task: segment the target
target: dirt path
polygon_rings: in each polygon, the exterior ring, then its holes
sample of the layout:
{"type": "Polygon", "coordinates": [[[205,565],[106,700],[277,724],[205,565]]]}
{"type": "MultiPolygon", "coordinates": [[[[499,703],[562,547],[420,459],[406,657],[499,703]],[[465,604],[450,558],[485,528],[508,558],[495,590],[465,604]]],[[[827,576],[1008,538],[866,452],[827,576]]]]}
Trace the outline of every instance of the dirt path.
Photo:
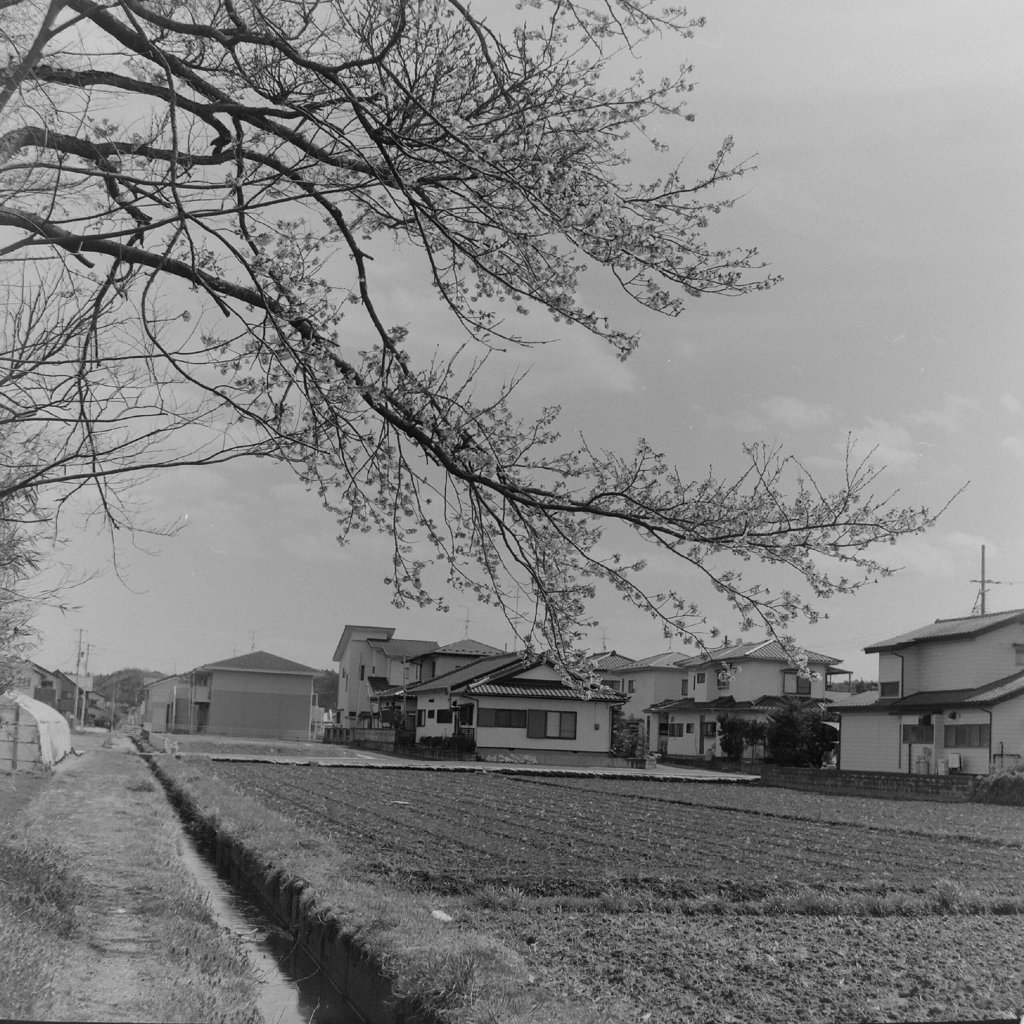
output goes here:
{"type": "MultiPolygon", "coordinates": [[[[46,787],[15,817],[12,833],[18,841],[41,846],[53,844],[71,873],[65,883],[72,911],[69,932],[50,947],[58,956],[50,980],[32,1008],[36,1019],[91,1021],[233,1021],[255,1019],[255,984],[245,959],[230,938],[211,921],[203,899],[180,857],[180,833],[163,793],[126,738],[115,735],[109,748],[87,736],[75,738],[77,748],[88,747],[82,757],[66,760],[46,787]]],[[[0,993],[0,1016],[4,1016],[4,997],[0,993]]]]}

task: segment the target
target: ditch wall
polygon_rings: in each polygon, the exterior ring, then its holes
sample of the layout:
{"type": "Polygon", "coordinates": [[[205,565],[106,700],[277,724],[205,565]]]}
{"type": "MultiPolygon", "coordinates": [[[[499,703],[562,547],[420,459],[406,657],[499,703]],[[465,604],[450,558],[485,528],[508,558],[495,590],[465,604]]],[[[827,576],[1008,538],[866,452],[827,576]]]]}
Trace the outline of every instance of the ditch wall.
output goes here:
{"type": "Polygon", "coordinates": [[[976,781],[973,776],[900,774],[896,773],[784,767],[766,764],[761,767],[760,784],[813,792],[899,800],[926,800],[942,802],[968,802],[972,797],[976,781]]]}

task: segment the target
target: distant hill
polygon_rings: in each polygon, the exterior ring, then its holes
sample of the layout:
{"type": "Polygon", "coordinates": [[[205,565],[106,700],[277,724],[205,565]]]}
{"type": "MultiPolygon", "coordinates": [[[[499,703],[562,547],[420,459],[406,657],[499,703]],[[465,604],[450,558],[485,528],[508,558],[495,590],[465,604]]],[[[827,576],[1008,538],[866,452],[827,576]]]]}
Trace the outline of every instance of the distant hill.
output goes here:
{"type": "Polygon", "coordinates": [[[146,684],[155,679],[162,678],[166,673],[148,669],[124,668],[108,674],[95,675],[93,683],[94,690],[107,699],[115,701],[118,706],[126,709],[140,705],[144,698],[146,684]]]}

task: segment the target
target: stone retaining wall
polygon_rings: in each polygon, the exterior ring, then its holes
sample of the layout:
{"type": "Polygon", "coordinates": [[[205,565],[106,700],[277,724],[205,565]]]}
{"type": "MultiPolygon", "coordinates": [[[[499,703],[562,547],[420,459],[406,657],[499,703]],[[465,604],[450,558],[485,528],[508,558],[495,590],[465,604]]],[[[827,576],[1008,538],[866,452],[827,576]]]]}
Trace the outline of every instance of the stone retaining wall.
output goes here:
{"type": "Polygon", "coordinates": [[[951,775],[942,776],[860,771],[822,770],[764,765],[761,770],[761,784],[836,795],[848,795],[900,800],[926,800],[948,802],[966,802],[972,798],[976,777],[951,775]]]}

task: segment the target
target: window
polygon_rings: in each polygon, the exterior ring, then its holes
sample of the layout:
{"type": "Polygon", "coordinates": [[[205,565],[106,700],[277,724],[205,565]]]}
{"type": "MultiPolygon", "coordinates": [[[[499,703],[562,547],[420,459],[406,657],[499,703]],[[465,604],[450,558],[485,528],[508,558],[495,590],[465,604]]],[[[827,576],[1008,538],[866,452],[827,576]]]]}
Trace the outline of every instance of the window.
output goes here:
{"type": "Polygon", "coordinates": [[[527,710],[495,708],[485,708],[481,707],[478,714],[478,726],[482,728],[490,727],[499,728],[527,728],[527,710]]]}
{"type": "Polygon", "coordinates": [[[635,680],[631,679],[627,681],[627,692],[631,694],[635,692],[635,680]]]}
{"type": "Polygon", "coordinates": [[[694,726],[692,722],[687,722],[685,728],[686,734],[692,734],[694,731],[694,726]]]}
{"type": "Polygon", "coordinates": [[[675,727],[670,724],[659,720],[658,730],[659,736],[667,736],[672,735],[672,729],[675,727]]]}
{"type": "Polygon", "coordinates": [[[451,710],[438,710],[436,716],[436,721],[440,724],[451,724],[453,718],[453,714],[451,710]]]}
{"type": "Polygon", "coordinates": [[[880,683],[880,692],[879,694],[881,698],[894,698],[899,697],[900,687],[899,681],[885,681],[880,683]]]}
{"type": "Polygon", "coordinates": [[[424,727],[426,720],[426,712],[423,710],[417,710],[417,727],[424,727]]]}
{"type": "Polygon", "coordinates": [[[704,685],[706,678],[706,673],[700,672],[696,673],[695,680],[695,685],[704,685]]]}
{"type": "Polygon", "coordinates": [[[722,670],[717,673],[717,689],[728,689],[731,679],[730,673],[726,670],[722,670]]]}
{"type": "Polygon", "coordinates": [[[671,737],[679,737],[683,735],[684,726],[682,722],[677,723],[671,723],[669,726],[668,735],[671,737]]]}
{"type": "Polygon", "coordinates": [[[811,679],[797,676],[795,683],[795,692],[799,695],[811,695],[811,679]]]}
{"type": "Polygon", "coordinates": [[[569,712],[530,710],[527,728],[527,736],[531,738],[549,738],[576,739],[576,712],[569,712]]]}
{"type": "Polygon", "coordinates": [[[681,696],[687,696],[688,694],[689,684],[688,677],[684,676],[681,682],[681,696]]]}
{"type": "Polygon", "coordinates": [[[713,720],[711,721],[703,722],[702,731],[702,736],[714,738],[717,733],[717,722],[713,720]]]}
{"type": "Polygon", "coordinates": [[[921,716],[917,725],[904,725],[902,730],[903,738],[903,743],[934,743],[934,728],[931,721],[931,715],[921,716]]]}
{"type": "Polygon", "coordinates": [[[464,726],[473,726],[474,706],[472,703],[460,704],[458,709],[459,715],[459,723],[464,726]]]}
{"type": "Polygon", "coordinates": [[[988,747],[990,739],[990,726],[986,724],[965,724],[963,725],[947,725],[944,729],[944,746],[949,747],[988,747]]]}
{"type": "Polygon", "coordinates": [[[430,709],[427,711],[427,715],[428,719],[435,719],[435,711],[434,709],[430,709]]]}
{"type": "Polygon", "coordinates": [[[365,680],[365,665],[360,663],[359,678],[361,680],[365,680]]]}
{"type": "Polygon", "coordinates": [[[1024,666],[1024,644],[1018,643],[1014,643],[1013,645],[1015,653],[1015,666],[1024,666]]]}

